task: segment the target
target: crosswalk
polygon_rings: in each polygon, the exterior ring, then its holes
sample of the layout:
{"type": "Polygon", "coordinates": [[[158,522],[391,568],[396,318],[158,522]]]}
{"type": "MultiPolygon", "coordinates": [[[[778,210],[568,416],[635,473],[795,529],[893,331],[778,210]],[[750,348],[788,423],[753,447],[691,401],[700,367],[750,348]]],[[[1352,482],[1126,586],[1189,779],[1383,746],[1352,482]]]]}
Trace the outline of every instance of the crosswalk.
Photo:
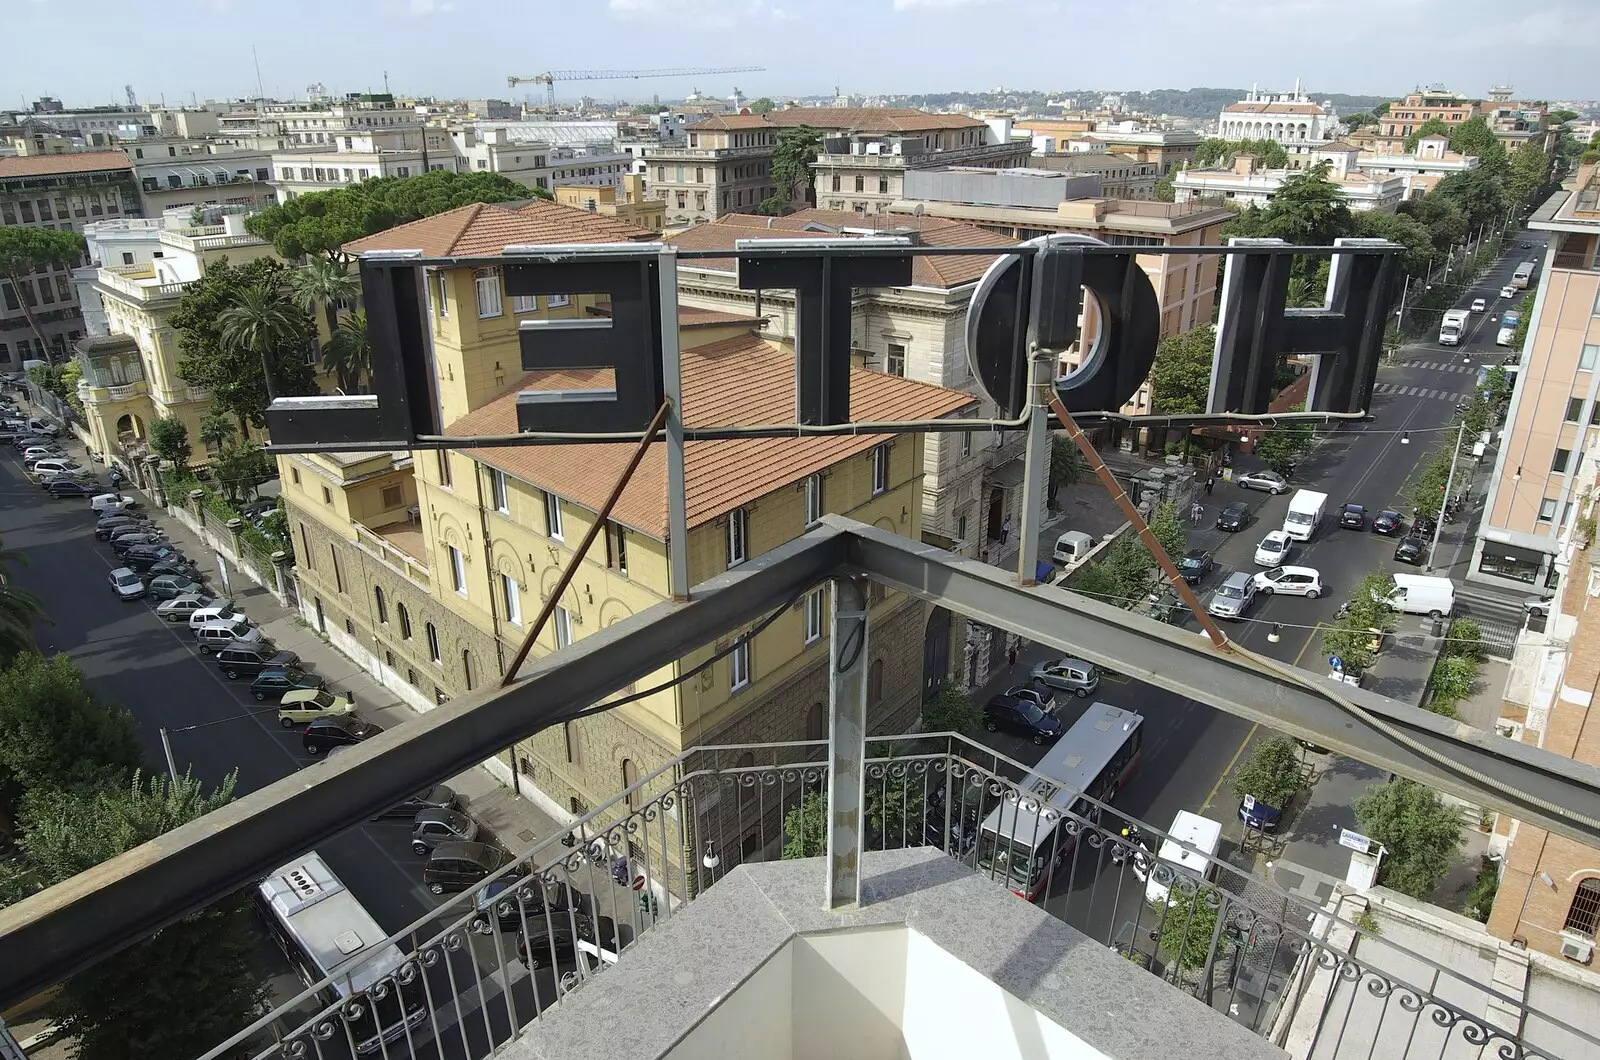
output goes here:
{"type": "Polygon", "coordinates": [[[1458,403],[1467,399],[1471,394],[1417,386],[1406,386],[1393,384],[1379,383],[1374,385],[1374,394],[1381,395],[1416,397],[1426,399],[1444,400],[1458,403]]]}
{"type": "Polygon", "coordinates": [[[1408,368],[1417,368],[1450,373],[1469,374],[1476,374],[1479,368],[1477,364],[1465,364],[1458,362],[1412,361],[1405,361],[1404,366],[1408,368]]]}

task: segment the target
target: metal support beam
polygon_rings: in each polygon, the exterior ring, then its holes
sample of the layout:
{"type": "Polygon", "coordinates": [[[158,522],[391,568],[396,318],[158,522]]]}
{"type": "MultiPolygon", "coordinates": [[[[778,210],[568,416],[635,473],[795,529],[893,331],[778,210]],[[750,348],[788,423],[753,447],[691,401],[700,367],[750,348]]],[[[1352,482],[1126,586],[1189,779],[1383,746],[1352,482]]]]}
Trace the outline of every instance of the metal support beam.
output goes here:
{"type": "Polygon", "coordinates": [[[567,649],[532,664],[528,675],[509,688],[494,687],[457,697],[328,761],[306,768],[0,912],[0,1009],[32,995],[259,878],[321,842],[374,816],[427,786],[463,772],[533,734],[599,701],[626,683],[644,678],[732,630],[786,605],[836,571],[844,560],[846,532],[820,527],[696,587],[689,603],[663,603],[585,636],[567,649]]]}
{"type": "MultiPolygon", "coordinates": [[[[688,536],[685,482],[685,443],[683,414],[679,331],[675,325],[661,329],[661,350],[664,390],[669,408],[665,431],[667,473],[669,590],[675,600],[686,600],[689,590],[688,536]]],[[[659,275],[660,316],[662,321],[677,322],[678,315],[676,246],[668,245],[662,248],[659,275]]]]}
{"type": "Polygon", "coordinates": [[[828,787],[828,807],[826,907],[834,910],[860,904],[860,858],[865,831],[864,810],[866,711],[866,675],[868,671],[868,619],[864,580],[842,578],[832,581],[831,637],[829,650],[830,719],[829,734],[830,780],[828,787]]]}
{"type": "Polygon", "coordinates": [[[1039,324],[1049,292],[1046,287],[1046,278],[1053,275],[1045,266],[1049,248],[1041,247],[1036,255],[1033,289],[1030,293],[1034,306],[1030,319],[1028,339],[1028,362],[1029,382],[1027,393],[1028,426],[1026,431],[1017,562],[1017,581],[1022,587],[1035,584],[1045,505],[1045,489],[1050,467],[1052,447],[1049,430],[1050,411],[1045,396],[1053,382],[1055,358],[1048,351],[1041,353],[1039,345],[1039,324]]]}
{"type": "MultiPolygon", "coordinates": [[[[1307,672],[1304,682],[1290,679],[1241,653],[1216,653],[1201,636],[1146,619],[1053,586],[1018,587],[1003,571],[871,528],[851,523],[851,565],[874,579],[960,613],[1207,704],[1470,801],[1492,807],[1589,846],[1600,846],[1600,768],[1480,730],[1357,688],[1340,685],[1321,692],[1319,677],[1307,672]],[[1335,691],[1432,753],[1421,753],[1376,728],[1330,698],[1335,691]],[[1473,777],[1491,777],[1494,787],[1473,777]]],[[[843,528],[846,522],[830,515],[823,522],[843,528]]]]}

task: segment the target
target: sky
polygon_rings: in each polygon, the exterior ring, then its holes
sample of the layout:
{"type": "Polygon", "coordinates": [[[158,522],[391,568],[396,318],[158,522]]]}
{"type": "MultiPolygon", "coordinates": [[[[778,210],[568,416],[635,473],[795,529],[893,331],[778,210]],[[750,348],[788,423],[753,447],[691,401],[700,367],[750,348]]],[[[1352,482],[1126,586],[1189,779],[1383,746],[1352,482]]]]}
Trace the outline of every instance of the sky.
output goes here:
{"type": "Polygon", "coordinates": [[[8,48],[0,73],[0,107],[17,107],[48,93],[73,106],[121,102],[130,83],[142,102],[240,98],[258,94],[253,45],[266,95],[299,98],[315,82],[335,93],[389,88],[398,94],[475,98],[512,96],[504,78],[553,70],[760,66],[761,72],[557,86],[561,98],[681,98],[695,88],[725,97],[737,86],[749,97],[831,93],[835,85],[852,94],[933,92],[995,88],[1137,90],[1257,84],[1281,92],[1300,78],[1308,91],[1387,95],[1438,82],[1471,96],[1508,82],[1526,99],[1600,98],[1600,0],[1174,0],[1147,0],[1128,8],[1081,0],[484,0],[163,0],[154,8],[129,7],[124,0],[0,0],[0,36],[38,45],[8,48]]]}

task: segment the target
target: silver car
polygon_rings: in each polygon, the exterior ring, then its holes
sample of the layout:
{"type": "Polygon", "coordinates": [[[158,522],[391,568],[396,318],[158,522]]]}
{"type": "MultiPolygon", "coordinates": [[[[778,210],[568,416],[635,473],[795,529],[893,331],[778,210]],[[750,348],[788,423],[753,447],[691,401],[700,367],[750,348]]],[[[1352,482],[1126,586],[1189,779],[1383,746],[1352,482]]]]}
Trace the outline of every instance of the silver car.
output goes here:
{"type": "Polygon", "coordinates": [[[1241,488],[1262,490],[1277,496],[1290,488],[1287,480],[1277,473],[1269,470],[1257,470],[1236,475],[1233,481],[1241,488]]]}
{"type": "Polygon", "coordinates": [[[1256,596],[1257,587],[1252,575],[1242,572],[1235,572],[1228,575],[1213,593],[1207,607],[1209,613],[1217,617],[1237,619],[1245,615],[1256,596]]]}
{"type": "Polygon", "coordinates": [[[1031,671],[1034,680],[1059,690],[1069,692],[1081,698],[1087,697],[1098,688],[1099,676],[1093,664],[1069,656],[1053,661],[1040,663],[1031,671]]]}
{"type": "Polygon", "coordinates": [[[199,610],[211,606],[215,601],[209,597],[191,593],[181,595],[163,602],[156,609],[156,614],[165,621],[186,623],[192,614],[199,610]]]}
{"type": "Polygon", "coordinates": [[[419,855],[427,855],[435,845],[445,842],[469,842],[476,839],[479,829],[478,823],[466,814],[456,810],[445,808],[428,808],[418,813],[414,820],[411,840],[413,851],[419,855]]]}
{"type": "Polygon", "coordinates": [[[123,600],[130,600],[145,596],[147,588],[142,578],[134,571],[126,567],[114,569],[110,572],[108,580],[115,593],[123,600]]]}

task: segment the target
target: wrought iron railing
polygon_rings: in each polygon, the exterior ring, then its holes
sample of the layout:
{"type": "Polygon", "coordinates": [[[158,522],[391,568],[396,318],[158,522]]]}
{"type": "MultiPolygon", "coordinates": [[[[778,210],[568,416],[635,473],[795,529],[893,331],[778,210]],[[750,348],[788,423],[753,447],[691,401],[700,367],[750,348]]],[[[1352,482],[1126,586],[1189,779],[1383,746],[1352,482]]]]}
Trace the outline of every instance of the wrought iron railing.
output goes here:
{"type": "MultiPolygon", "coordinates": [[[[1155,856],[1167,834],[1095,799],[1061,800],[1042,808],[1018,788],[1029,767],[951,733],[870,740],[865,786],[869,850],[933,845],[1006,887],[1019,886],[995,851],[1021,841],[1045,854],[1040,894],[1049,912],[1158,977],[1302,1058],[1481,1056],[1556,1058],[1522,1036],[1524,1027],[1553,1027],[1600,1056],[1600,1041],[1452,968],[1380,940],[1377,929],[1278,888],[1227,861],[1190,849],[1205,871],[1184,870],[1155,856]],[[985,837],[983,825],[999,807],[1037,811],[996,815],[1020,824],[1012,834],[985,837]],[[1151,881],[1165,886],[1167,901],[1146,899],[1151,881]]],[[[430,1056],[438,1048],[469,1057],[487,1056],[619,959],[642,933],[675,914],[740,862],[820,854],[828,781],[825,742],[692,748],[583,818],[568,836],[545,838],[476,889],[462,892],[391,938],[405,960],[367,991],[324,1004],[333,981],[316,983],[206,1054],[203,1060],[247,1055],[262,1060],[353,1052],[370,1028],[370,1012],[396,1011],[394,999],[418,999],[412,1020],[395,1020],[381,1056],[430,1056]]]]}

